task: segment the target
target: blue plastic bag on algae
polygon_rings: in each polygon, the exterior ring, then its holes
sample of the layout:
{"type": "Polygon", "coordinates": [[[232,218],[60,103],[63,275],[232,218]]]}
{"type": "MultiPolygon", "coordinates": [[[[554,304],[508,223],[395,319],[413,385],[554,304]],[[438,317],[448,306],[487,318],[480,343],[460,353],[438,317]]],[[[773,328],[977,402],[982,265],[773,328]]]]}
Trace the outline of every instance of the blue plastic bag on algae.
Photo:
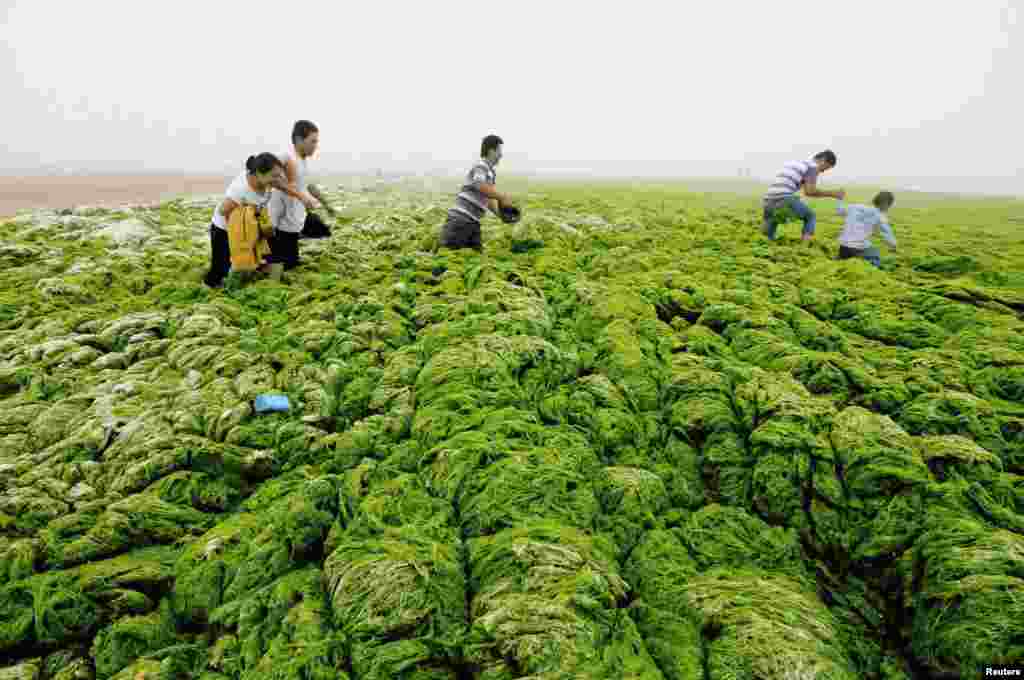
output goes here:
{"type": "Polygon", "coordinates": [[[254,401],[254,410],[257,413],[274,412],[287,412],[290,407],[289,399],[286,395],[266,394],[261,394],[256,397],[254,401]]]}

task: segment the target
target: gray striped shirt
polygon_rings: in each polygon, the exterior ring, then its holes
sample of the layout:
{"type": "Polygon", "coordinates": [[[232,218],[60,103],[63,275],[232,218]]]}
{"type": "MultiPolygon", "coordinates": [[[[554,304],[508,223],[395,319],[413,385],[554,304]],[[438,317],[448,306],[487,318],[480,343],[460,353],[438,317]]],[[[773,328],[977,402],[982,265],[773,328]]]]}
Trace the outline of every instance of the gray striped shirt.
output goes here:
{"type": "Polygon", "coordinates": [[[481,159],[471,168],[456,198],[454,207],[450,210],[448,214],[457,213],[479,222],[487,210],[488,204],[488,199],[480,190],[481,184],[496,184],[496,173],[494,167],[485,159],[481,159]]]}
{"type": "Polygon", "coordinates": [[[764,195],[764,202],[775,202],[794,194],[809,180],[816,180],[818,173],[816,163],[812,161],[795,161],[786,163],[764,195]]]}

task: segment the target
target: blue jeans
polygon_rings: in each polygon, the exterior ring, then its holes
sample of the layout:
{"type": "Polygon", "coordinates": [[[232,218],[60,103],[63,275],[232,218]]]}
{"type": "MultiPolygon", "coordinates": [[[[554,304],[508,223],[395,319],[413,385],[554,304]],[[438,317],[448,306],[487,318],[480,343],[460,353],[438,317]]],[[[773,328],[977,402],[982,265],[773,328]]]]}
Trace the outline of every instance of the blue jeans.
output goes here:
{"type": "Polygon", "coordinates": [[[763,213],[764,220],[763,231],[770,240],[775,240],[777,225],[774,219],[774,211],[787,206],[803,223],[802,235],[809,236],[815,234],[816,224],[816,216],[812,209],[804,203],[795,195],[791,195],[779,201],[765,202],[763,213]]]}
{"type": "Polygon", "coordinates": [[[871,247],[864,249],[858,249],[850,248],[841,245],[838,257],[840,260],[858,257],[867,261],[877,268],[880,268],[880,250],[876,247],[871,247]]]}

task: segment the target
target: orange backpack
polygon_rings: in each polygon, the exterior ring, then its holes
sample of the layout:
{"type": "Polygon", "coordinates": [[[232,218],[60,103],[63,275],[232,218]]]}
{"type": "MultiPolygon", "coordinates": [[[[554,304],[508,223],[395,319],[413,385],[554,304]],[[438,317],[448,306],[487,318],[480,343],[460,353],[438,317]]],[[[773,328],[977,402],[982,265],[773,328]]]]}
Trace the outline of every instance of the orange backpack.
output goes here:
{"type": "Polygon", "coordinates": [[[266,211],[257,206],[242,204],[233,210],[228,221],[228,233],[231,265],[232,271],[255,271],[263,262],[264,257],[271,252],[267,240],[274,232],[266,211]]]}

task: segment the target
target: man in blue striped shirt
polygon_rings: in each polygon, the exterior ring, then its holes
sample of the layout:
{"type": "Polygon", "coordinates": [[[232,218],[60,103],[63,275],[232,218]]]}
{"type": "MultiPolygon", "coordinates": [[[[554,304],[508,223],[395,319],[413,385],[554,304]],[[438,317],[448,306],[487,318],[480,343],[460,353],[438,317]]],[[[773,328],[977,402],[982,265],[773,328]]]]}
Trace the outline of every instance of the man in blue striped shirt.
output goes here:
{"type": "Polygon", "coordinates": [[[482,250],[480,220],[488,210],[497,214],[500,207],[514,205],[513,200],[508,195],[498,192],[496,188],[496,173],[495,168],[502,156],[503,142],[501,138],[495,135],[489,135],[482,140],[481,149],[481,158],[470,170],[456,198],[454,207],[449,210],[447,221],[441,230],[440,243],[444,247],[456,249],[469,247],[478,250],[482,250]]]}
{"type": "Polygon", "coordinates": [[[842,200],[846,197],[845,191],[824,191],[817,188],[817,180],[820,175],[836,166],[837,160],[835,153],[828,149],[815,155],[811,161],[787,162],[763,197],[763,231],[769,239],[774,240],[778,224],[776,210],[787,208],[803,221],[802,239],[809,242],[814,234],[816,226],[816,216],[812,209],[799,199],[798,193],[802,187],[805,197],[830,197],[842,200]]]}

